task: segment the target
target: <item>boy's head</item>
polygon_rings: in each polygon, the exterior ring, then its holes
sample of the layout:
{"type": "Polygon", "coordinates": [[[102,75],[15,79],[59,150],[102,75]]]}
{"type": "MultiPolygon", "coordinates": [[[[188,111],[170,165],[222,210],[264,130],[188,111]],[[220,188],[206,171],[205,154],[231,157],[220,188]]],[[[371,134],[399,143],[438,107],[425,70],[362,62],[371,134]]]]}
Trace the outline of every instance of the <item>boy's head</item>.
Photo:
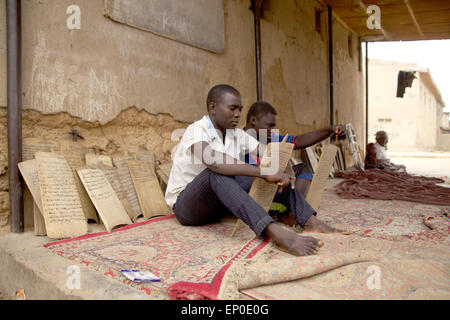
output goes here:
{"type": "Polygon", "coordinates": [[[375,136],[376,140],[376,142],[380,145],[384,147],[388,142],[388,136],[386,132],[381,130],[377,132],[375,136]]]}
{"type": "Polygon", "coordinates": [[[366,147],[366,154],[369,155],[376,155],[376,151],[374,143],[368,143],[366,147]]]}
{"type": "Polygon", "coordinates": [[[219,130],[224,131],[227,129],[232,129],[237,127],[240,120],[242,109],[242,100],[239,91],[230,85],[220,84],[211,88],[207,96],[206,104],[209,115],[212,121],[219,130]]]}
{"type": "Polygon", "coordinates": [[[267,102],[261,101],[259,102],[255,102],[250,108],[247,115],[247,127],[252,128],[258,133],[262,129],[267,129],[267,138],[270,139],[271,135],[271,131],[276,125],[276,117],[277,113],[274,107],[267,102]]]}

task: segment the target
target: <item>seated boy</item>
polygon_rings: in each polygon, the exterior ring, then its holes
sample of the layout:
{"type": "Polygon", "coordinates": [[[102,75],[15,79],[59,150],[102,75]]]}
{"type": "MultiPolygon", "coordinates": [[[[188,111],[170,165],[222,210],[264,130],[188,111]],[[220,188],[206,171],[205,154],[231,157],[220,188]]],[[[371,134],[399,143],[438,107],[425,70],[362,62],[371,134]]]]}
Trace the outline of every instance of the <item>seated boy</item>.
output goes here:
{"type": "Polygon", "coordinates": [[[176,217],[182,225],[197,226],[217,222],[228,212],[243,220],[259,237],[268,236],[282,249],[296,256],[316,254],[323,244],[321,240],[308,236],[302,236],[287,230],[275,222],[270,216],[248,193],[255,177],[263,178],[266,182],[276,184],[280,187],[275,201],[282,203],[292,211],[296,220],[306,231],[319,232],[338,232],[315,217],[316,213],[293,186],[293,177],[285,173],[267,174],[259,168],[239,160],[246,153],[255,153],[264,147],[256,140],[237,127],[240,119],[242,108],[241,94],[236,89],[228,85],[217,85],[209,91],[207,99],[208,115],[188,126],[174,154],[172,167],[166,191],[166,202],[171,206],[176,217]]]}
{"type": "Polygon", "coordinates": [[[374,145],[376,152],[376,157],[378,161],[382,164],[385,169],[390,170],[396,172],[406,172],[406,167],[403,165],[397,165],[391,162],[390,163],[390,158],[387,153],[386,150],[387,150],[388,136],[386,132],[382,130],[381,130],[377,132],[376,133],[375,137],[376,141],[374,145]]]}
{"type": "MultiPolygon", "coordinates": [[[[276,135],[272,132],[276,126],[277,113],[274,107],[269,103],[261,101],[253,104],[248,111],[246,125],[243,129],[251,135],[257,138],[260,142],[264,143],[263,139],[268,143],[272,141],[281,141],[285,137],[281,135],[276,135]],[[267,136],[262,138],[259,134],[262,130],[266,130],[267,136]]],[[[294,149],[302,149],[313,145],[329,137],[337,131],[340,139],[346,139],[346,133],[342,129],[343,125],[338,125],[295,136],[288,136],[287,141],[294,144],[294,149]]],[[[295,186],[305,197],[313,177],[312,170],[306,163],[301,163],[292,167],[295,173],[296,179],[295,186]]],[[[246,163],[259,164],[259,159],[251,156],[246,156],[246,163]]]]}
{"type": "Polygon", "coordinates": [[[368,143],[366,147],[365,165],[365,169],[373,169],[377,168],[380,169],[384,169],[383,165],[376,157],[376,149],[374,143],[368,143]]]}

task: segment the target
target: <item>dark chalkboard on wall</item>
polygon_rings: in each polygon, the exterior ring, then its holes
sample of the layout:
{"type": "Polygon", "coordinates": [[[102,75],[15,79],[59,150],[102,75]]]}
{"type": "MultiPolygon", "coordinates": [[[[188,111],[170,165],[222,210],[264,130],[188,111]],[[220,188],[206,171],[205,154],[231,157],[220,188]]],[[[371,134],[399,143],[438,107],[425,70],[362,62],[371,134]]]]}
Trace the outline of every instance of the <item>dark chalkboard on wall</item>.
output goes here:
{"type": "Polygon", "coordinates": [[[104,0],[104,15],[114,21],[133,27],[150,32],[200,48],[217,53],[223,52],[225,46],[223,0],[135,0],[131,1],[127,0],[104,0]]]}

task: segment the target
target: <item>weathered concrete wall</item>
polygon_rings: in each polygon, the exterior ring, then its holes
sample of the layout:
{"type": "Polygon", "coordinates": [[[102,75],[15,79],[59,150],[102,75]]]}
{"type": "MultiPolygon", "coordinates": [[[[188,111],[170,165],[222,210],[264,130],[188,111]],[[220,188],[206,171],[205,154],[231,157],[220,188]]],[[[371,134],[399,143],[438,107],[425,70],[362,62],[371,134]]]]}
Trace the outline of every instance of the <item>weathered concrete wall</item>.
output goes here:
{"type": "MultiPolygon", "coordinates": [[[[420,150],[432,150],[436,148],[437,140],[438,104],[438,103],[434,95],[431,91],[423,82],[419,74],[418,78],[420,85],[419,89],[420,93],[419,108],[419,113],[417,129],[417,145],[420,150]]],[[[439,108],[443,108],[439,106],[439,108]]]]}
{"type": "MultiPolygon", "coordinates": [[[[103,0],[41,0],[23,2],[23,106],[46,113],[67,112],[86,121],[99,121],[102,125],[115,118],[121,110],[131,106],[142,108],[153,114],[169,113],[177,120],[191,122],[201,117],[205,110],[204,104],[205,96],[210,86],[219,82],[226,82],[235,85],[244,95],[246,106],[255,100],[255,77],[253,19],[248,0],[224,0],[226,47],[224,54],[215,54],[114,22],[102,16],[103,0]],[[68,30],[66,26],[66,8],[74,3],[81,8],[81,30],[68,30]]],[[[326,125],[328,117],[328,54],[326,12],[322,16],[322,34],[315,32],[315,8],[323,8],[315,1],[269,1],[262,22],[262,37],[265,99],[273,103],[288,116],[280,118],[281,127],[303,125],[307,128],[326,125]],[[294,124],[284,119],[293,119],[294,124]],[[289,116],[292,111],[296,118],[289,116]]],[[[357,41],[354,37],[353,59],[348,59],[347,38],[348,32],[335,20],[336,108],[348,108],[341,113],[351,113],[356,105],[360,111],[359,100],[360,74],[357,70],[357,41]]],[[[0,0],[1,29],[0,50],[5,51],[5,0],[0,0]]],[[[6,106],[6,94],[1,94],[0,106],[6,106]]],[[[5,79],[3,58],[1,78],[5,79]]],[[[5,85],[2,80],[1,93],[5,92],[5,85]]]]}
{"type": "MultiPolygon", "coordinates": [[[[185,127],[206,113],[205,100],[209,88],[218,83],[229,83],[241,91],[245,108],[241,124],[249,107],[256,99],[253,17],[249,0],[224,0],[226,50],[220,55],[111,21],[103,16],[103,0],[41,0],[22,2],[23,94],[24,116],[24,137],[34,135],[57,139],[68,139],[68,133],[73,127],[89,138],[85,142],[90,146],[95,144],[105,148],[111,139],[121,148],[145,144],[157,153],[169,150],[172,145],[170,135],[175,128],[185,127]],[[71,5],[78,5],[81,10],[81,30],[67,30],[67,8],[71,5]]],[[[283,1],[267,0],[261,25],[264,84],[264,99],[273,104],[279,112],[279,129],[290,134],[298,134],[329,125],[329,83],[327,10],[315,0],[291,0],[283,1]],[[315,29],[315,9],[323,10],[320,34],[315,29]]],[[[362,74],[358,70],[357,38],[334,20],[335,105],[337,122],[352,122],[360,139],[364,136],[364,109],[361,90],[362,74]],[[350,52],[347,45],[349,35],[353,40],[350,52]]],[[[0,115],[0,168],[6,167],[6,112],[3,108],[0,115]]],[[[3,53],[0,58],[0,107],[6,106],[6,58],[3,53]]],[[[5,15],[5,0],[0,0],[0,54],[6,49],[5,15]]],[[[8,184],[1,182],[0,186],[4,192],[8,184]]],[[[0,181],[7,181],[4,173],[0,181]]]]}
{"type": "Polygon", "coordinates": [[[375,133],[379,130],[383,130],[387,132],[389,136],[388,148],[393,149],[417,149],[417,133],[416,128],[419,115],[419,102],[420,90],[419,81],[414,80],[411,88],[406,88],[405,93],[403,98],[396,98],[397,84],[397,77],[400,70],[406,71],[418,69],[416,64],[411,64],[370,59],[369,64],[369,142],[375,142],[375,133]]]}
{"type": "MultiPolygon", "coordinates": [[[[84,139],[78,139],[77,143],[89,147],[97,146],[105,150],[107,154],[112,155],[135,150],[143,146],[155,153],[157,160],[170,160],[170,152],[177,142],[171,140],[171,134],[177,129],[187,127],[188,123],[177,121],[170,116],[164,114],[152,115],[145,111],[131,107],[121,112],[116,118],[104,126],[97,122],[90,122],[71,116],[67,112],[45,115],[35,110],[25,110],[23,114],[23,121],[22,126],[23,138],[38,137],[50,141],[72,140],[71,130],[75,128],[84,139]]],[[[7,151],[7,127],[6,108],[0,108],[0,152],[0,226],[4,225],[7,221],[9,202],[7,168],[8,164],[7,151]]]]}
{"type": "MultiPolygon", "coordinates": [[[[277,109],[281,111],[279,117],[279,127],[291,133],[298,133],[316,129],[329,125],[330,113],[329,84],[328,37],[327,10],[316,1],[269,1],[261,23],[264,82],[264,99],[274,104],[277,109]],[[315,30],[315,9],[323,11],[321,21],[321,33],[315,30]]],[[[333,34],[334,40],[335,114],[337,123],[352,122],[357,132],[363,137],[364,121],[361,87],[362,83],[362,74],[358,70],[358,50],[357,37],[333,18],[334,30],[333,34]],[[353,43],[350,55],[348,48],[348,36],[352,37],[353,43]]]]}
{"type": "Polygon", "coordinates": [[[450,152],[450,133],[446,132],[440,132],[438,136],[438,142],[436,146],[436,149],[439,151],[450,152]]]}
{"type": "Polygon", "coordinates": [[[447,112],[443,112],[443,109],[441,104],[439,108],[438,106],[438,116],[437,127],[436,131],[437,139],[436,149],[440,151],[450,152],[450,134],[449,130],[450,128],[449,117],[449,113],[447,112]]]}

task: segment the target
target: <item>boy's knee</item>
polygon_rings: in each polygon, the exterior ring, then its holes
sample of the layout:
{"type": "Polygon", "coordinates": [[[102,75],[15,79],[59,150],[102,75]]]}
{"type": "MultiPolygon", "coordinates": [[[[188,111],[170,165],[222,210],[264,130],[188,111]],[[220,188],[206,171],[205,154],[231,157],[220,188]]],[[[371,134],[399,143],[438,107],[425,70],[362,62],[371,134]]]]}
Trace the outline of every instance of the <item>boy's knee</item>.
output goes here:
{"type": "Polygon", "coordinates": [[[177,220],[181,225],[186,226],[198,226],[199,224],[194,221],[190,219],[186,218],[186,214],[181,213],[179,212],[175,212],[175,216],[177,220]]]}
{"type": "MultiPolygon", "coordinates": [[[[209,170],[209,178],[212,183],[217,183],[223,182],[229,179],[232,179],[232,177],[230,176],[223,175],[215,172],[209,169],[206,170],[209,170]]],[[[215,184],[211,184],[213,185],[215,184]]]]}

